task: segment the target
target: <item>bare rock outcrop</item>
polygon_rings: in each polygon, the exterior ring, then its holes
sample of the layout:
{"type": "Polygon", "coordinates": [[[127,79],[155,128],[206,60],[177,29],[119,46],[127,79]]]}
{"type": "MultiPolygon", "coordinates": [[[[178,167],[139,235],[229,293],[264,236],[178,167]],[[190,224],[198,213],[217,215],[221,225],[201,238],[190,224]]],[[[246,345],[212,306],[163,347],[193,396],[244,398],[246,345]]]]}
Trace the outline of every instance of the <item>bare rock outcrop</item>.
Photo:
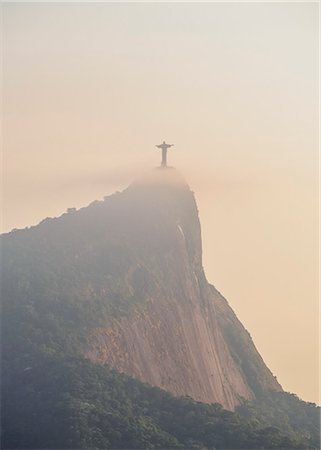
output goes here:
{"type": "MultiPolygon", "coordinates": [[[[127,298],[138,299],[125,316],[114,318],[105,325],[91,330],[83,350],[85,356],[96,363],[107,364],[120,371],[180,396],[188,395],[198,401],[211,403],[216,402],[231,410],[243,399],[250,399],[264,390],[283,390],[262,360],[248,333],[238,320],[226,301],[216,289],[207,282],[202,265],[201,231],[194,195],[180,175],[173,169],[158,170],[134,184],[115,198],[106,199],[104,206],[108,212],[109,239],[114,243],[113,251],[128,257],[120,261],[115,255],[115,262],[111,254],[110,264],[113,268],[117,265],[119,285],[119,293],[127,298]]],[[[101,251],[111,251],[110,246],[101,251]]],[[[104,301],[108,302],[108,291],[104,301]]]]}

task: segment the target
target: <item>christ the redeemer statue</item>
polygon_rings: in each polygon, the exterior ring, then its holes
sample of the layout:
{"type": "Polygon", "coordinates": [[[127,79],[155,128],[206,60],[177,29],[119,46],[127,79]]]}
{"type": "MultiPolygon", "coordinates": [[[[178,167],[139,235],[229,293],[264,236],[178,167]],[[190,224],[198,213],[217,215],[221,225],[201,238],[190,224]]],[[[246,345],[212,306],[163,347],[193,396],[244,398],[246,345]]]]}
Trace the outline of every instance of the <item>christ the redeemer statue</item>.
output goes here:
{"type": "Polygon", "coordinates": [[[174,145],[172,144],[166,144],[166,143],[164,140],[163,143],[159,145],[157,145],[155,146],[162,149],[162,159],[161,166],[163,167],[167,167],[167,152],[168,148],[172,147],[174,145]]]}

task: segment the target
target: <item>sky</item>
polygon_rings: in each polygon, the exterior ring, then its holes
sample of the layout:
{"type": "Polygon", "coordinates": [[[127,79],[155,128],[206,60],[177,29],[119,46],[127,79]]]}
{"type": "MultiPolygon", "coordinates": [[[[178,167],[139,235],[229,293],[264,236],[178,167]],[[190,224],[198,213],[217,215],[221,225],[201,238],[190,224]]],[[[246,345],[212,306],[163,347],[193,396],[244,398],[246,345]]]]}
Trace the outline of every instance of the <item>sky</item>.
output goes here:
{"type": "Polygon", "coordinates": [[[264,360],[285,389],[308,401],[319,402],[318,331],[318,31],[318,3],[44,3],[8,3],[2,5],[3,71],[3,232],[36,224],[45,217],[59,216],[69,207],[81,207],[127,186],[138,176],[159,164],[161,155],[155,145],[165,140],[176,145],[169,150],[169,163],[183,173],[197,199],[202,227],[204,267],[209,281],[225,296],[251,335],[264,360]]]}

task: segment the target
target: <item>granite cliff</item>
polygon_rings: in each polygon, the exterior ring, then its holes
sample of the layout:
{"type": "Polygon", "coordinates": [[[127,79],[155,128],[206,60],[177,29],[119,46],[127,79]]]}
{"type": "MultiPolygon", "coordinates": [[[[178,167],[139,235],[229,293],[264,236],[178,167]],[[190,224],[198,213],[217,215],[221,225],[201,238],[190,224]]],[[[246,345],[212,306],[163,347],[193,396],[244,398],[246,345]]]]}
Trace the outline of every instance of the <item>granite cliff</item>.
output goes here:
{"type": "Polygon", "coordinates": [[[122,372],[169,391],[178,396],[188,395],[196,400],[210,403],[217,402],[231,410],[239,403],[241,398],[252,399],[258,392],[282,389],[260,357],[249,335],[219,292],[207,282],[202,265],[202,253],[201,232],[196,202],[193,194],[179,173],[175,169],[157,170],[135,183],[117,197],[117,209],[110,208],[114,223],[121,224],[121,228],[114,229],[115,239],[124,250],[124,254],[130,253],[131,262],[124,267],[119,279],[128,296],[139,300],[138,305],[128,316],[113,321],[109,326],[94,328],[88,336],[84,354],[94,362],[107,364],[122,372]]]}
{"type": "Polygon", "coordinates": [[[114,194],[77,211],[72,209],[58,218],[45,220],[35,227],[15,231],[3,236],[3,252],[6,262],[3,273],[4,312],[7,318],[3,327],[7,337],[3,353],[9,355],[18,351],[23,352],[27,342],[37,342],[37,327],[28,328],[28,324],[35,320],[47,326],[46,339],[37,345],[45,352],[59,351],[63,345],[65,332],[76,337],[72,340],[75,350],[94,363],[110,366],[119,371],[179,396],[189,396],[196,400],[209,403],[218,402],[231,411],[243,399],[253,399],[262,392],[283,390],[258,353],[251,338],[220,293],[207,282],[202,265],[201,229],[194,195],[180,174],[174,169],[155,169],[122,192],[114,194]]]}

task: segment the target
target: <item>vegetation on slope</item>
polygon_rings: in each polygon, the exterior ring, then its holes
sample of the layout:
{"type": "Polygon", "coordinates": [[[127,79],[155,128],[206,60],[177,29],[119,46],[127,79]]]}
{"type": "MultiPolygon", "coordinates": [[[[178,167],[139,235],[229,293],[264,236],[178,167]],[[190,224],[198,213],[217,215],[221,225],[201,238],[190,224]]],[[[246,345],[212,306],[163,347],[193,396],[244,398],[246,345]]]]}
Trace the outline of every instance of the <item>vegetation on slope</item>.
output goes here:
{"type": "Polygon", "coordinates": [[[97,366],[82,358],[79,351],[84,330],[91,322],[92,305],[71,298],[54,302],[51,295],[38,295],[33,291],[17,286],[11,288],[4,294],[2,331],[3,335],[2,358],[2,448],[7,449],[81,449],[180,448],[217,449],[318,449],[318,409],[313,405],[302,402],[290,394],[276,393],[243,404],[235,414],[225,410],[218,404],[209,405],[198,403],[189,398],[176,398],[162,390],[151,387],[101,366],[97,366]]]}
{"type": "Polygon", "coordinates": [[[291,395],[274,393],[274,400],[262,399],[257,403],[247,404],[235,413],[227,411],[217,404],[208,405],[196,402],[189,398],[176,398],[161,389],[154,388],[104,367],[95,365],[81,358],[46,353],[29,355],[4,365],[2,404],[2,448],[6,449],[102,449],[113,448],[117,449],[160,448],[231,449],[317,449],[317,412],[315,407],[301,402],[291,395]],[[302,408],[309,421],[301,424],[302,408]],[[287,418],[287,408],[291,408],[291,418],[287,418]],[[279,426],[273,425],[273,418],[280,421],[279,426]],[[268,416],[272,413],[272,422],[268,416]]]}
{"type": "MultiPolygon", "coordinates": [[[[97,366],[81,357],[82,342],[90,329],[127,313],[134,304],[144,305],[143,298],[130,298],[130,293],[122,288],[121,274],[130,263],[131,252],[125,247],[113,251],[115,245],[106,226],[104,204],[99,203],[82,212],[66,214],[62,220],[50,220],[30,230],[17,231],[4,238],[3,253],[4,262],[2,282],[2,449],[108,449],[171,448],[220,449],[318,449],[319,411],[314,405],[302,402],[292,395],[281,393],[262,394],[253,402],[246,402],[234,413],[225,410],[218,404],[209,405],[196,402],[189,398],[176,398],[162,390],[151,387],[101,366],[97,366]],[[78,223],[77,214],[84,215],[82,224],[78,223]],[[95,228],[95,240],[90,239],[95,228]]],[[[248,344],[233,342],[236,358],[248,344]]],[[[234,338],[233,328],[225,327],[227,333],[234,338]]]]}

